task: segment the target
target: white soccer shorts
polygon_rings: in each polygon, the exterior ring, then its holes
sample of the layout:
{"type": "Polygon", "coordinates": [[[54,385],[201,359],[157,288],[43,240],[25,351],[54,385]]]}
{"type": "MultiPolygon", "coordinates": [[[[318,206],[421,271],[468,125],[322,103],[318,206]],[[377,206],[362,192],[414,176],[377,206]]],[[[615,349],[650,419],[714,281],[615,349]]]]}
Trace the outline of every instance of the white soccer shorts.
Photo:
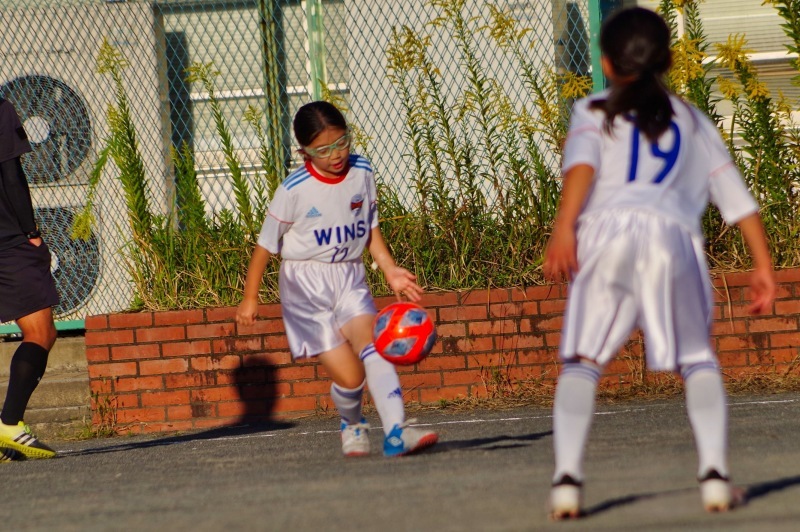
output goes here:
{"type": "Polygon", "coordinates": [[[355,317],[366,314],[375,315],[376,309],[372,295],[366,283],[365,270],[362,260],[337,263],[325,263],[314,261],[303,261],[283,260],[280,267],[279,286],[281,305],[286,333],[293,359],[315,356],[333,349],[346,341],[340,328],[355,317]]]}
{"type": "Polygon", "coordinates": [[[582,356],[603,366],[614,357],[636,327],[640,327],[644,333],[647,368],[672,371],[683,365],[715,360],[710,344],[711,288],[701,239],[676,222],[647,212],[631,210],[615,210],[593,214],[581,219],[578,231],[578,260],[579,270],[570,286],[559,355],[564,359],[582,356]]]}

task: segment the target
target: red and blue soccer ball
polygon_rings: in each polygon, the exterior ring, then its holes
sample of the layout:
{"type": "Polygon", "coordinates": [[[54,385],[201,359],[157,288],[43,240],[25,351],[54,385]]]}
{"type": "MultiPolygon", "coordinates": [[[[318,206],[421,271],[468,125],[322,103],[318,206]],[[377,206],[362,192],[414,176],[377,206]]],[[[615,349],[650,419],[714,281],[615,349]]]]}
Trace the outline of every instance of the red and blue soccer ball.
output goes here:
{"type": "Polygon", "coordinates": [[[375,319],[373,329],[373,337],[376,350],[383,358],[396,365],[412,365],[424,359],[431,351],[436,341],[437,337],[435,326],[425,309],[415,303],[407,302],[397,302],[387,306],[378,313],[375,319]]]}

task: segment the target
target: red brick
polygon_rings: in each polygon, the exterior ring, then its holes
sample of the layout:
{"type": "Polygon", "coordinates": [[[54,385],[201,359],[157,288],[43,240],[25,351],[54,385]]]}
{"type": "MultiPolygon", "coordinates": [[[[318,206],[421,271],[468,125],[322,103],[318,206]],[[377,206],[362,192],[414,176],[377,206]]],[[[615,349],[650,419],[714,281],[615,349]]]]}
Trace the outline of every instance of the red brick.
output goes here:
{"type": "Polygon", "coordinates": [[[718,353],[718,359],[723,370],[734,367],[746,366],[748,362],[747,352],[740,352],[732,351],[728,352],[718,353]]]}
{"type": "Polygon", "coordinates": [[[747,334],[747,320],[734,320],[732,321],[727,319],[711,323],[711,335],[716,336],[738,334],[747,334]]]}
{"type": "Polygon", "coordinates": [[[211,341],[212,350],[215,354],[234,353],[258,352],[263,350],[263,340],[261,336],[253,337],[229,337],[211,341]]]}
{"type": "Polygon", "coordinates": [[[800,284],[800,268],[787,268],[789,269],[780,270],[776,271],[776,278],[779,283],[789,283],[800,284]]]}
{"type": "Polygon", "coordinates": [[[104,314],[100,315],[87,316],[84,321],[84,326],[87,332],[92,331],[108,328],[108,316],[104,314]]]}
{"type": "Polygon", "coordinates": [[[243,367],[256,366],[267,366],[286,365],[292,362],[291,354],[287,352],[263,352],[259,353],[243,353],[242,355],[243,367]]]}
{"type": "Polygon", "coordinates": [[[206,371],[224,369],[238,369],[241,365],[241,357],[237,355],[225,355],[227,356],[195,357],[190,359],[190,366],[193,371],[206,371]]]}
{"type": "Polygon", "coordinates": [[[516,341],[513,347],[521,349],[533,347],[543,347],[545,343],[543,335],[520,334],[515,337],[516,341]]]}
{"type": "Polygon", "coordinates": [[[518,317],[522,315],[522,303],[503,303],[501,304],[491,304],[489,308],[489,316],[495,318],[518,317]]]}
{"type": "Polygon", "coordinates": [[[513,300],[522,299],[539,301],[562,297],[561,296],[561,290],[559,286],[551,284],[546,284],[548,285],[534,286],[527,287],[523,295],[516,291],[513,294],[513,300]]]}
{"type": "Polygon", "coordinates": [[[206,321],[208,322],[235,321],[237,307],[218,307],[216,308],[212,308],[206,309],[206,321]]]}
{"type": "Polygon", "coordinates": [[[771,349],[769,352],[772,364],[780,364],[796,362],[800,356],[800,353],[797,348],[783,348],[779,349],[771,349]]]}
{"type": "Polygon", "coordinates": [[[90,381],[90,391],[97,394],[106,395],[111,394],[113,386],[111,379],[94,379],[90,381]]]}
{"type": "Polygon", "coordinates": [[[192,407],[188,405],[177,405],[173,406],[167,406],[167,421],[180,421],[188,419],[192,419],[192,407]]]}
{"type": "Polygon", "coordinates": [[[449,307],[458,305],[459,296],[459,292],[428,292],[422,295],[421,305],[426,308],[443,307],[449,307]]]}
{"type": "Polygon", "coordinates": [[[189,324],[204,323],[205,317],[203,309],[194,309],[192,310],[180,310],[160,312],[154,313],[154,325],[158,326],[179,325],[187,325],[189,324]]]}
{"type": "Polygon", "coordinates": [[[434,371],[436,372],[422,373],[406,373],[400,375],[401,386],[403,390],[407,391],[413,389],[421,387],[438,386],[442,385],[443,381],[442,376],[450,372],[434,371]]]}
{"type": "Polygon", "coordinates": [[[149,392],[141,395],[141,403],[143,407],[150,406],[164,405],[165,406],[169,405],[173,406],[178,405],[189,405],[189,398],[190,392],[187,390],[183,390],[179,391],[157,392],[149,392]]]}
{"type": "Polygon", "coordinates": [[[471,352],[492,351],[494,347],[493,337],[473,337],[471,338],[465,338],[457,340],[456,345],[456,352],[460,353],[467,352],[471,352]]]}
{"type": "Polygon", "coordinates": [[[112,330],[114,331],[94,332],[87,331],[85,338],[85,342],[86,346],[119,345],[133,343],[134,339],[134,334],[132,330],[112,330]]]}
{"type": "Polygon", "coordinates": [[[279,303],[270,303],[268,304],[262,304],[258,306],[258,311],[260,319],[275,319],[282,320],[282,311],[281,307],[279,303]]]}
{"type": "Polygon", "coordinates": [[[195,388],[213,386],[217,385],[216,372],[211,371],[207,372],[176,373],[163,376],[166,389],[195,388]]]}
{"type": "Polygon", "coordinates": [[[162,356],[169,357],[205,355],[212,354],[211,343],[209,340],[194,340],[196,341],[182,342],[173,342],[161,344],[162,356]]]}
{"type": "Polygon", "coordinates": [[[222,417],[234,417],[241,418],[247,414],[252,412],[253,408],[250,404],[240,401],[231,401],[227,402],[218,403],[218,415],[222,417]]]}
{"type": "Polygon", "coordinates": [[[487,290],[481,289],[461,293],[460,305],[463,306],[482,304],[504,303],[510,301],[510,296],[509,289],[493,289],[487,290]]]}
{"type": "Polygon", "coordinates": [[[257,399],[271,399],[277,397],[288,397],[293,396],[291,383],[277,382],[276,383],[260,384],[254,384],[242,386],[237,386],[242,399],[250,400],[257,399]]]}
{"type": "Polygon", "coordinates": [[[419,389],[419,401],[422,403],[434,403],[443,400],[451,400],[469,397],[469,387],[465,386],[447,386],[449,387],[444,387],[429,389],[419,389]]]}
{"type": "Polygon", "coordinates": [[[186,337],[186,331],[184,326],[168,326],[166,327],[142,328],[136,330],[136,341],[141,343],[146,342],[158,342],[184,340],[186,337]]]}
{"type": "Polygon", "coordinates": [[[770,347],[793,347],[800,346],[800,332],[792,332],[788,333],[773,333],[769,335],[770,341],[770,347]]]}
{"type": "Polygon", "coordinates": [[[297,397],[311,395],[326,395],[330,393],[331,384],[329,381],[315,380],[313,381],[309,381],[293,382],[292,385],[293,396],[297,397]]]}
{"type": "Polygon", "coordinates": [[[136,423],[154,421],[165,421],[165,412],[164,408],[150,407],[152,408],[120,409],[117,412],[117,423],[123,425],[127,423],[136,423]]]}
{"type": "Polygon", "coordinates": [[[103,346],[101,347],[87,347],[85,350],[85,354],[87,362],[91,363],[96,362],[105,362],[110,360],[110,351],[109,347],[103,346]]]}
{"type": "Polygon", "coordinates": [[[795,318],[761,318],[759,319],[751,319],[749,323],[749,328],[750,332],[764,332],[779,331],[798,330],[798,320],[795,318]]]}
{"type": "Polygon", "coordinates": [[[153,324],[153,314],[150,312],[141,312],[139,313],[126,313],[112,314],[108,316],[109,326],[116,329],[131,329],[150,326],[153,324]]]}
{"type": "Polygon", "coordinates": [[[296,365],[284,367],[276,368],[274,378],[275,376],[275,381],[288,381],[305,380],[317,378],[316,366],[312,365],[296,365]]]}
{"type": "Polygon", "coordinates": [[[538,349],[532,350],[521,350],[517,355],[518,364],[523,365],[529,365],[550,364],[555,363],[558,359],[558,352],[554,349],[552,350],[538,349]]]}
{"type": "Polygon", "coordinates": [[[485,305],[473,305],[469,306],[447,307],[438,308],[439,318],[439,323],[465,321],[483,320],[488,317],[487,306],[485,305]]]}
{"type": "Polygon", "coordinates": [[[277,398],[274,407],[273,412],[304,412],[313,413],[316,409],[317,403],[315,398],[311,396],[298,398],[288,397],[285,398],[281,397],[277,398]]]}
{"type": "Polygon", "coordinates": [[[721,273],[714,279],[715,283],[721,283],[720,286],[726,286],[730,287],[735,286],[748,286],[750,281],[750,272],[736,272],[732,273],[721,273]]]}
{"type": "Polygon", "coordinates": [[[440,355],[442,356],[428,357],[424,362],[426,372],[427,371],[437,370],[441,369],[448,370],[466,368],[466,363],[464,355],[449,356],[445,355],[440,355]]]}
{"type": "Polygon", "coordinates": [[[469,384],[481,384],[482,382],[480,371],[476,370],[468,370],[464,371],[449,371],[443,373],[443,384],[447,386],[469,384]]]}
{"type": "Polygon", "coordinates": [[[467,356],[467,368],[479,368],[504,366],[506,363],[506,357],[498,353],[476,354],[472,353],[467,356]]]}
{"type": "Polygon", "coordinates": [[[562,326],[563,318],[562,316],[552,317],[552,318],[536,320],[532,319],[531,321],[532,325],[532,331],[560,331],[562,326]]]}
{"type": "Polygon", "coordinates": [[[560,344],[561,340],[561,332],[551,333],[545,334],[545,346],[552,348],[558,348],[560,344]]]}
{"type": "Polygon", "coordinates": [[[282,334],[278,335],[267,336],[263,337],[264,349],[269,351],[284,350],[289,350],[289,346],[287,337],[282,334]]]}
{"type": "Polygon", "coordinates": [[[186,326],[186,337],[190,339],[197,338],[216,338],[235,335],[235,323],[215,323],[213,324],[191,325],[186,326]]]}
{"type": "Polygon", "coordinates": [[[118,393],[109,398],[117,409],[134,408],[138,408],[140,405],[140,401],[141,395],[138,393],[118,393]]]}
{"type": "Polygon", "coordinates": [[[241,420],[237,417],[222,417],[220,418],[216,418],[194,419],[193,425],[195,429],[211,429],[239,424],[241,420]]]}
{"type": "Polygon", "coordinates": [[[88,371],[90,379],[119,376],[136,375],[137,371],[137,362],[119,362],[121,363],[97,364],[88,365],[88,371]]]}
{"type": "Polygon", "coordinates": [[[172,422],[156,423],[149,422],[145,425],[141,426],[141,432],[148,433],[175,432],[180,432],[190,430],[194,428],[194,424],[190,421],[170,421],[172,422]]]}
{"type": "Polygon", "coordinates": [[[550,300],[542,301],[539,303],[540,313],[543,314],[553,314],[555,313],[559,314],[563,313],[566,307],[567,299],[552,299],[550,300]]]}
{"type": "Polygon", "coordinates": [[[779,315],[796,314],[800,314],[800,300],[795,299],[793,300],[776,301],[774,304],[775,308],[775,314],[779,315]]]}
{"type": "Polygon", "coordinates": [[[249,326],[236,325],[237,336],[263,335],[274,334],[285,334],[285,328],[282,319],[271,319],[263,320],[257,320],[253,325],[249,326]]]}
{"type": "Polygon", "coordinates": [[[239,400],[240,396],[239,390],[233,386],[228,386],[224,387],[207,388],[200,390],[190,390],[191,402],[215,403],[217,402],[224,401],[239,400]]]}
{"type": "Polygon", "coordinates": [[[164,390],[164,379],[160,376],[151,376],[149,377],[143,377],[121,378],[117,379],[115,383],[115,389],[122,392],[148,390],[164,390]]]}
{"type": "Polygon", "coordinates": [[[750,338],[745,336],[726,336],[717,338],[717,352],[728,351],[738,351],[744,349],[751,349],[755,347],[750,338]]]}
{"type": "Polygon", "coordinates": [[[150,375],[176,373],[182,373],[187,371],[189,367],[188,361],[185,359],[171,359],[167,360],[146,360],[139,362],[139,371],[141,375],[150,375]]]}
{"type": "Polygon", "coordinates": [[[111,360],[130,360],[151,359],[160,357],[160,346],[157,344],[137,344],[139,345],[117,346],[111,347],[111,360]]]}
{"type": "Polygon", "coordinates": [[[440,338],[443,337],[461,337],[465,336],[466,330],[466,325],[463,323],[446,323],[442,324],[437,324],[437,332],[440,338]]]}

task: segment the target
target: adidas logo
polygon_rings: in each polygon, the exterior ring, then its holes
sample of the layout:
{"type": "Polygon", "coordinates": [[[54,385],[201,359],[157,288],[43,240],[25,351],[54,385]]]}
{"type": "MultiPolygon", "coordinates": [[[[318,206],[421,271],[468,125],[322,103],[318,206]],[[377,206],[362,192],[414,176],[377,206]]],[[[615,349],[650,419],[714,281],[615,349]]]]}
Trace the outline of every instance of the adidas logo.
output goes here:
{"type": "Polygon", "coordinates": [[[315,208],[317,207],[312,207],[308,212],[305,217],[308,218],[320,217],[323,215],[315,208]]]}

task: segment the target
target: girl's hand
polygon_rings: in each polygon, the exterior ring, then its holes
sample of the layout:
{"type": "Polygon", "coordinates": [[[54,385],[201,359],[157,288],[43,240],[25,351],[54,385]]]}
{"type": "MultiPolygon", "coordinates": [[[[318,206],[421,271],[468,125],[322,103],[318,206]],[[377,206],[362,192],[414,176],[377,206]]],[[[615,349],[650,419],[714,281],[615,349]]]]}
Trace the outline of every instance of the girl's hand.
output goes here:
{"type": "Polygon", "coordinates": [[[577,242],[574,230],[557,228],[551,236],[546,247],[543,268],[544,275],[547,280],[555,282],[559,282],[563,280],[570,281],[578,270],[577,251],[577,242]]]}
{"type": "Polygon", "coordinates": [[[237,308],[236,317],[236,324],[244,326],[252,326],[258,316],[258,305],[257,301],[253,301],[248,299],[244,299],[237,308]]]}
{"type": "Polygon", "coordinates": [[[750,288],[752,301],[748,309],[751,314],[760,314],[771,311],[772,304],[777,291],[775,277],[772,268],[756,268],[752,273],[750,277],[750,288]]]}
{"type": "Polygon", "coordinates": [[[396,295],[398,300],[401,301],[401,295],[405,295],[412,302],[419,302],[424,291],[416,282],[416,276],[406,269],[396,265],[389,268],[384,272],[387,282],[396,295]]]}

